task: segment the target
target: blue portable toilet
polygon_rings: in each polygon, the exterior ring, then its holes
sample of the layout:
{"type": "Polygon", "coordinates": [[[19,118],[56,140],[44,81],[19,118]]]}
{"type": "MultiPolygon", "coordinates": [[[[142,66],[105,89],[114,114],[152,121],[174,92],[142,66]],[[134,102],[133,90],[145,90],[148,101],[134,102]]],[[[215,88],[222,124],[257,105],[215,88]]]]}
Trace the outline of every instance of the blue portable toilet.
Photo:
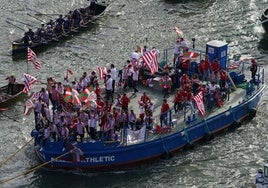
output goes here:
{"type": "Polygon", "coordinates": [[[206,44],[206,54],[209,56],[210,62],[213,62],[214,59],[217,58],[221,66],[221,68],[226,69],[227,67],[227,56],[228,44],[225,42],[216,40],[212,40],[206,44]]]}

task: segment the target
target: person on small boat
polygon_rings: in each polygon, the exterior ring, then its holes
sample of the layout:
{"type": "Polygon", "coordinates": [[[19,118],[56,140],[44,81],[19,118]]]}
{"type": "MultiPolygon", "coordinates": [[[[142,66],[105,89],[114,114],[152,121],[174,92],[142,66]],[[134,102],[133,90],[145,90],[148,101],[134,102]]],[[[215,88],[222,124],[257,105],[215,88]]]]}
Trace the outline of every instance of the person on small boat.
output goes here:
{"type": "Polygon", "coordinates": [[[71,31],[72,21],[71,22],[71,17],[69,16],[66,17],[68,18],[64,20],[63,25],[64,32],[67,33],[70,31],[71,31]]]}
{"type": "Polygon", "coordinates": [[[54,28],[53,31],[54,35],[59,36],[63,35],[64,32],[63,25],[59,23],[57,23],[54,28]]]}
{"type": "Polygon", "coordinates": [[[89,10],[90,8],[90,14],[94,16],[96,12],[96,4],[97,0],[87,0],[90,1],[89,10]]]}
{"type": "Polygon", "coordinates": [[[72,13],[71,20],[72,18],[72,26],[73,28],[77,28],[80,27],[81,24],[83,24],[83,20],[81,16],[80,10],[79,9],[75,9],[72,13]]]}
{"type": "Polygon", "coordinates": [[[30,46],[32,43],[32,41],[30,37],[27,33],[26,31],[24,34],[23,41],[25,45],[30,46]]]}
{"type": "Polygon", "coordinates": [[[16,78],[15,78],[14,74],[9,75],[11,76],[6,77],[6,80],[8,80],[7,94],[15,95],[14,94],[14,86],[16,82],[16,78]]]}
{"type": "Polygon", "coordinates": [[[251,73],[251,76],[253,83],[256,83],[256,77],[255,79],[258,67],[257,63],[255,59],[252,59],[251,61],[251,65],[250,69],[251,73]]]}
{"type": "Polygon", "coordinates": [[[51,40],[53,37],[53,29],[51,25],[47,25],[46,32],[45,40],[51,40]]]}
{"type": "Polygon", "coordinates": [[[36,37],[34,32],[33,32],[31,28],[29,28],[29,31],[28,29],[27,34],[30,38],[32,42],[35,41],[36,37]]]}
{"type": "Polygon", "coordinates": [[[40,42],[45,42],[46,32],[47,34],[45,24],[42,23],[40,28],[38,28],[36,35],[37,33],[37,41],[40,42]]]}
{"type": "Polygon", "coordinates": [[[256,175],[254,181],[254,185],[255,183],[256,188],[264,188],[268,186],[264,185],[264,181],[265,179],[264,174],[262,169],[259,169],[256,175]]]}

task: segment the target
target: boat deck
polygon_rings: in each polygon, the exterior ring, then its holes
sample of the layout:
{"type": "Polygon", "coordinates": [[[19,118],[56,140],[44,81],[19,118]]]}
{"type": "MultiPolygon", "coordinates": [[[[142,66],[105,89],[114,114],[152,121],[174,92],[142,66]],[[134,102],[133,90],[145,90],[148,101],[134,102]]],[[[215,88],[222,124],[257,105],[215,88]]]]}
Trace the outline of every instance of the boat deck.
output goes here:
{"type": "MultiPolygon", "coordinates": [[[[140,85],[138,88],[139,92],[133,95],[133,88],[128,88],[124,90],[123,88],[118,88],[114,95],[121,94],[126,93],[128,97],[130,97],[131,102],[129,106],[129,110],[133,109],[137,116],[139,115],[139,104],[138,102],[145,91],[147,93],[154,105],[153,117],[154,121],[154,129],[158,125],[160,125],[160,116],[159,116],[161,108],[162,103],[164,98],[162,92],[156,87],[146,87],[140,85]]],[[[190,123],[186,123],[188,116],[191,116],[191,112],[190,107],[183,110],[176,114],[174,112],[173,107],[174,93],[172,93],[169,98],[167,98],[168,103],[173,112],[172,115],[172,124],[173,124],[171,132],[167,132],[166,134],[174,133],[174,131],[179,131],[186,127],[191,126],[191,124],[196,123],[199,121],[203,121],[203,117],[199,116],[197,110],[195,112],[196,116],[196,120],[190,123]]],[[[237,88],[231,92],[229,96],[229,100],[224,101],[224,105],[221,107],[213,107],[211,111],[207,112],[207,117],[210,117],[227,110],[231,107],[235,106],[241,102],[246,95],[246,90],[241,88],[237,88]]],[[[160,136],[163,136],[163,133],[159,134],[153,134],[153,131],[150,131],[147,140],[152,140],[160,136]]],[[[120,136],[119,139],[120,141],[120,136]]]]}

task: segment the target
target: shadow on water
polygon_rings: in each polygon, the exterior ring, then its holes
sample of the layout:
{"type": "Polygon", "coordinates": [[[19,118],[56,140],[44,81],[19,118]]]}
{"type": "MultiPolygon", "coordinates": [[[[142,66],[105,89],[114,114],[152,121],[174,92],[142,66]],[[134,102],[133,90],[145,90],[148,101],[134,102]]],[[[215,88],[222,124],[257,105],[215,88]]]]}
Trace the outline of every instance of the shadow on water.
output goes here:
{"type": "Polygon", "coordinates": [[[268,54],[268,33],[264,33],[261,39],[258,44],[258,49],[263,53],[268,54]]]}

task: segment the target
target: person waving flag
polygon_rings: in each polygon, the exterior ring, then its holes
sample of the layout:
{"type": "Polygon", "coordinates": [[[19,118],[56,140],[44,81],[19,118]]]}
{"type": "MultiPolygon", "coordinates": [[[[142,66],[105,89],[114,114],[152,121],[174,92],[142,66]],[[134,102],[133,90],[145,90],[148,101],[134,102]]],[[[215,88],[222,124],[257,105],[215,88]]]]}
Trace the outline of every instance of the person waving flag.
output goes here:
{"type": "Polygon", "coordinates": [[[30,62],[34,64],[35,69],[40,70],[41,68],[41,64],[37,58],[36,54],[28,47],[27,54],[27,58],[28,62],[30,62]]]}

